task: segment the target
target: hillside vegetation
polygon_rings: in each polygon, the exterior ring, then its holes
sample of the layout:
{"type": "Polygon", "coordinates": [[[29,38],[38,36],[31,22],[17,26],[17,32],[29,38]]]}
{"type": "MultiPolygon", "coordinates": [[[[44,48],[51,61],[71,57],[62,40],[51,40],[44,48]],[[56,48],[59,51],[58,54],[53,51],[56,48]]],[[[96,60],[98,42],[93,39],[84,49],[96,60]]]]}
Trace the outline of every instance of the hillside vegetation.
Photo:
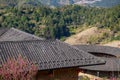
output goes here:
{"type": "Polygon", "coordinates": [[[93,28],[89,28],[74,35],[65,40],[65,42],[73,45],[82,44],[103,44],[110,41],[113,35],[112,31],[111,31],[108,29],[100,29],[96,27],[91,27],[93,28]]]}
{"type": "MultiPolygon", "coordinates": [[[[78,29],[82,30],[84,26],[86,28],[93,27],[97,27],[97,28],[102,30],[103,28],[103,32],[105,32],[104,30],[108,31],[108,33],[107,32],[102,34],[104,37],[100,38],[102,39],[106,38],[107,40],[108,38],[111,40],[109,41],[116,40],[120,40],[120,5],[110,8],[105,8],[87,7],[75,5],[69,5],[71,6],[66,6],[58,8],[41,7],[42,6],[36,7],[22,7],[24,6],[17,8],[18,7],[13,7],[1,8],[0,11],[0,27],[14,27],[22,30],[36,35],[42,37],[55,39],[55,38],[64,40],[65,38],[74,34],[76,34],[76,30],[78,29]],[[109,32],[111,34],[108,34],[109,32]],[[111,35],[112,32],[112,36],[111,35]],[[111,37],[109,37],[110,35],[111,37]]],[[[99,40],[97,41],[94,42],[96,43],[103,42],[103,40],[99,40]]],[[[87,41],[92,44],[94,41],[87,41]]],[[[96,32],[97,34],[102,33],[100,32],[96,32]]],[[[94,38],[90,40],[94,40],[94,38]]]]}

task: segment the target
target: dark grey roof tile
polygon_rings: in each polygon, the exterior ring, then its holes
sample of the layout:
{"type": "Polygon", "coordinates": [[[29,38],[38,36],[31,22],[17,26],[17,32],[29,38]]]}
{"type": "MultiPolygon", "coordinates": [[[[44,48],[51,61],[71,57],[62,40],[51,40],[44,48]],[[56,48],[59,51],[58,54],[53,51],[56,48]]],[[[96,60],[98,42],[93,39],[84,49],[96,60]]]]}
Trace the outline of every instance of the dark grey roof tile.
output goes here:
{"type": "Polygon", "coordinates": [[[44,40],[44,39],[33,35],[19,30],[14,28],[6,29],[8,28],[4,29],[0,29],[0,41],[15,41],[28,40],[44,40]]]}
{"type": "MultiPolygon", "coordinates": [[[[112,57],[108,58],[104,57],[98,57],[96,58],[100,58],[106,61],[106,64],[102,65],[97,65],[89,66],[79,67],[82,69],[92,70],[99,71],[120,71],[120,48],[111,47],[107,46],[103,46],[89,45],[78,45],[74,46],[81,50],[83,50],[89,53],[90,54],[91,53],[104,55],[105,54],[116,56],[117,57],[112,57]]],[[[96,62],[98,62],[97,60],[96,62]]]]}
{"type": "Polygon", "coordinates": [[[95,57],[94,56],[87,53],[78,49],[77,48],[62,42],[58,40],[34,40],[30,41],[4,41],[0,42],[0,51],[1,49],[0,54],[1,59],[2,63],[1,61],[2,64],[6,62],[9,57],[13,57],[18,58],[16,57],[20,54],[24,57],[28,58],[29,61],[32,61],[38,63],[39,67],[39,70],[51,69],[58,68],[72,67],[79,66],[87,65],[100,64],[105,62],[100,59],[95,57]],[[94,58],[91,58],[92,57],[94,58]],[[98,61],[100,62],[97,62],[98,61]]]}
{"type": "Polygon", "coordinates": [[[75,45],[76,47],[80,49],[88,52],[94,52],[99,53],[103,54],[101,53],[105,54],[104,53],[113,55],[118,56],[120,56],[120,48],[113,47],[107,46],[103,46],[89,45],[75,45]]]}

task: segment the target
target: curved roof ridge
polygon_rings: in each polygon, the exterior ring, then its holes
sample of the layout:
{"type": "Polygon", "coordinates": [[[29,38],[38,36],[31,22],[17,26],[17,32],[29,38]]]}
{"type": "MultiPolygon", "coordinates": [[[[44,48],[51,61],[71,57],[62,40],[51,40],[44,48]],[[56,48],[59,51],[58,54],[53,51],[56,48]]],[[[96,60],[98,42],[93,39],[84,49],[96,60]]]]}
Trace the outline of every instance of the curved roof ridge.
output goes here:
{"type": "Polygon", "coordinates": [[[82,44],[78,45],[73,45],[76,46],[92,46],[103,47],[107,47],[116,48],[118,47],[114,47],[105,45],[101,45],[89,44],[82,44]]]}
{"type": "Polygon", "coordinates": [[[120,57],[120,48],[108,46],[94,45],[76,45],[74,46],[85,51],[90,52],[102,53],[105,54],[103,53],[108,54],[109,54],[113,55],[118,56],[120,57]]]}
{"type": "Polygon", "coordinates": [[[98,46],[94,45],[76,45],[74,46],[85,51],[89,53],[90,54],[91,53],[105,55],[103,54],[108,54],[116,56],[117,57],[111,58],[113,57],[98,57],[106,61],[106,64],[102,65],[95,65],[91,66],[79,67],[82,69],[92,70],[97,71],[120,71],[120,48],[105,46],[103,46],[99,45],[101,46],[97,45],[98,46]]]}

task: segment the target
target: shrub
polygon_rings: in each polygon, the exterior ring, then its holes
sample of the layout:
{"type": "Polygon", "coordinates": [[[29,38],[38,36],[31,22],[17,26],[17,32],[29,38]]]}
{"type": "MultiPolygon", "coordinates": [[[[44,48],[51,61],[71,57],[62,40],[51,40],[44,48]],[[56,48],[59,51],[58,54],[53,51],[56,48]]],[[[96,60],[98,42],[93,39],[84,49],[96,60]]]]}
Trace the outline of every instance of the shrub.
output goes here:
{"type": "Polygon", "coordinates": [[[89,80],[91,79],[87,76],[79,76],[81,77],[77,80],[89,80]]]}
{"type": "Polygon", "coordinates": [[[30,80],[36,75],[37,71],[37,67],[34,63],[30,62],[26,59],[23,58],[19,55],[17,59],[14,58],[8,59],[6,63],[2,65],[2,67],[0,69],[0,74],[2,78],[2,80],[30,80]]]}

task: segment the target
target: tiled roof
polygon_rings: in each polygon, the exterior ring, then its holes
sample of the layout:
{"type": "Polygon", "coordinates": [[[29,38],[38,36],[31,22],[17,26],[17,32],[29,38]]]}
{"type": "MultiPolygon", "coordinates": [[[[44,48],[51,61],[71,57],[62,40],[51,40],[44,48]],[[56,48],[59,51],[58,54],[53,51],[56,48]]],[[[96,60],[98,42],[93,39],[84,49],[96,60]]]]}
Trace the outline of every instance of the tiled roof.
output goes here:
{"type": "Polygon", "coordinates": [[[120,48],[113,47],[107,46],[103,46],[89,45],[75,45],[76,47],[80,49],[88,52],[93,52],[100,53],[103,54],[101,53],[105,54],[104,53],[117,56],[120,56],[120,48]]]}
{"type": "Polygon", "coordinates": [[[80,69],[83,69],[95,71],[120,71],[120,59],[114,58],[115,59],[107,58],[100,58],[103,59],[107,62],[106,63],[105,65],[100,65],[88,66],[80,67],[80,69]]]}
{"type": "Polygon", "coordinates": [[[99,71],[120,71],[120,48],[111,47],[107,46],[102,46],[88,45],[76,45],[77,48],[81,50],[83,50],[89,53],[90,54],[91,53],[104,55],[105,54],[116,56],[117,57],[108,57],[110,58],[102,57],[98,57],[106,61],[106,64],[102,65],[96,65],[92,66],[80,67],[82,69],[92,70],[99,71]]]}
{"type": "Polygon", "coordinates": [[[9,28],[11,29],[5,28],[1,28],[0,31],[0,41],[15,41],[28,40],[42,40],[44,39],[33,35],[19,30],[14,28],[9,28]]]}
{"type": "Polygon", "coordinates": [[[7,59],[11,57],[15,57],[15,58],[20,54],[25,57],[28,58],[29,61],[32,61],[37,63],[39,67],[39,71],[40,70],[55,69],[58,68],[73,67],[89,65],[105,63],[105,61],[95,57],[92,55],[85,52],[67,44],[59,41],[60,40],[34,40],[30,41],[6,41],[8,42],[4,41],[0,42],[0,58],[1,64],[5,63],[7,59]]]}

